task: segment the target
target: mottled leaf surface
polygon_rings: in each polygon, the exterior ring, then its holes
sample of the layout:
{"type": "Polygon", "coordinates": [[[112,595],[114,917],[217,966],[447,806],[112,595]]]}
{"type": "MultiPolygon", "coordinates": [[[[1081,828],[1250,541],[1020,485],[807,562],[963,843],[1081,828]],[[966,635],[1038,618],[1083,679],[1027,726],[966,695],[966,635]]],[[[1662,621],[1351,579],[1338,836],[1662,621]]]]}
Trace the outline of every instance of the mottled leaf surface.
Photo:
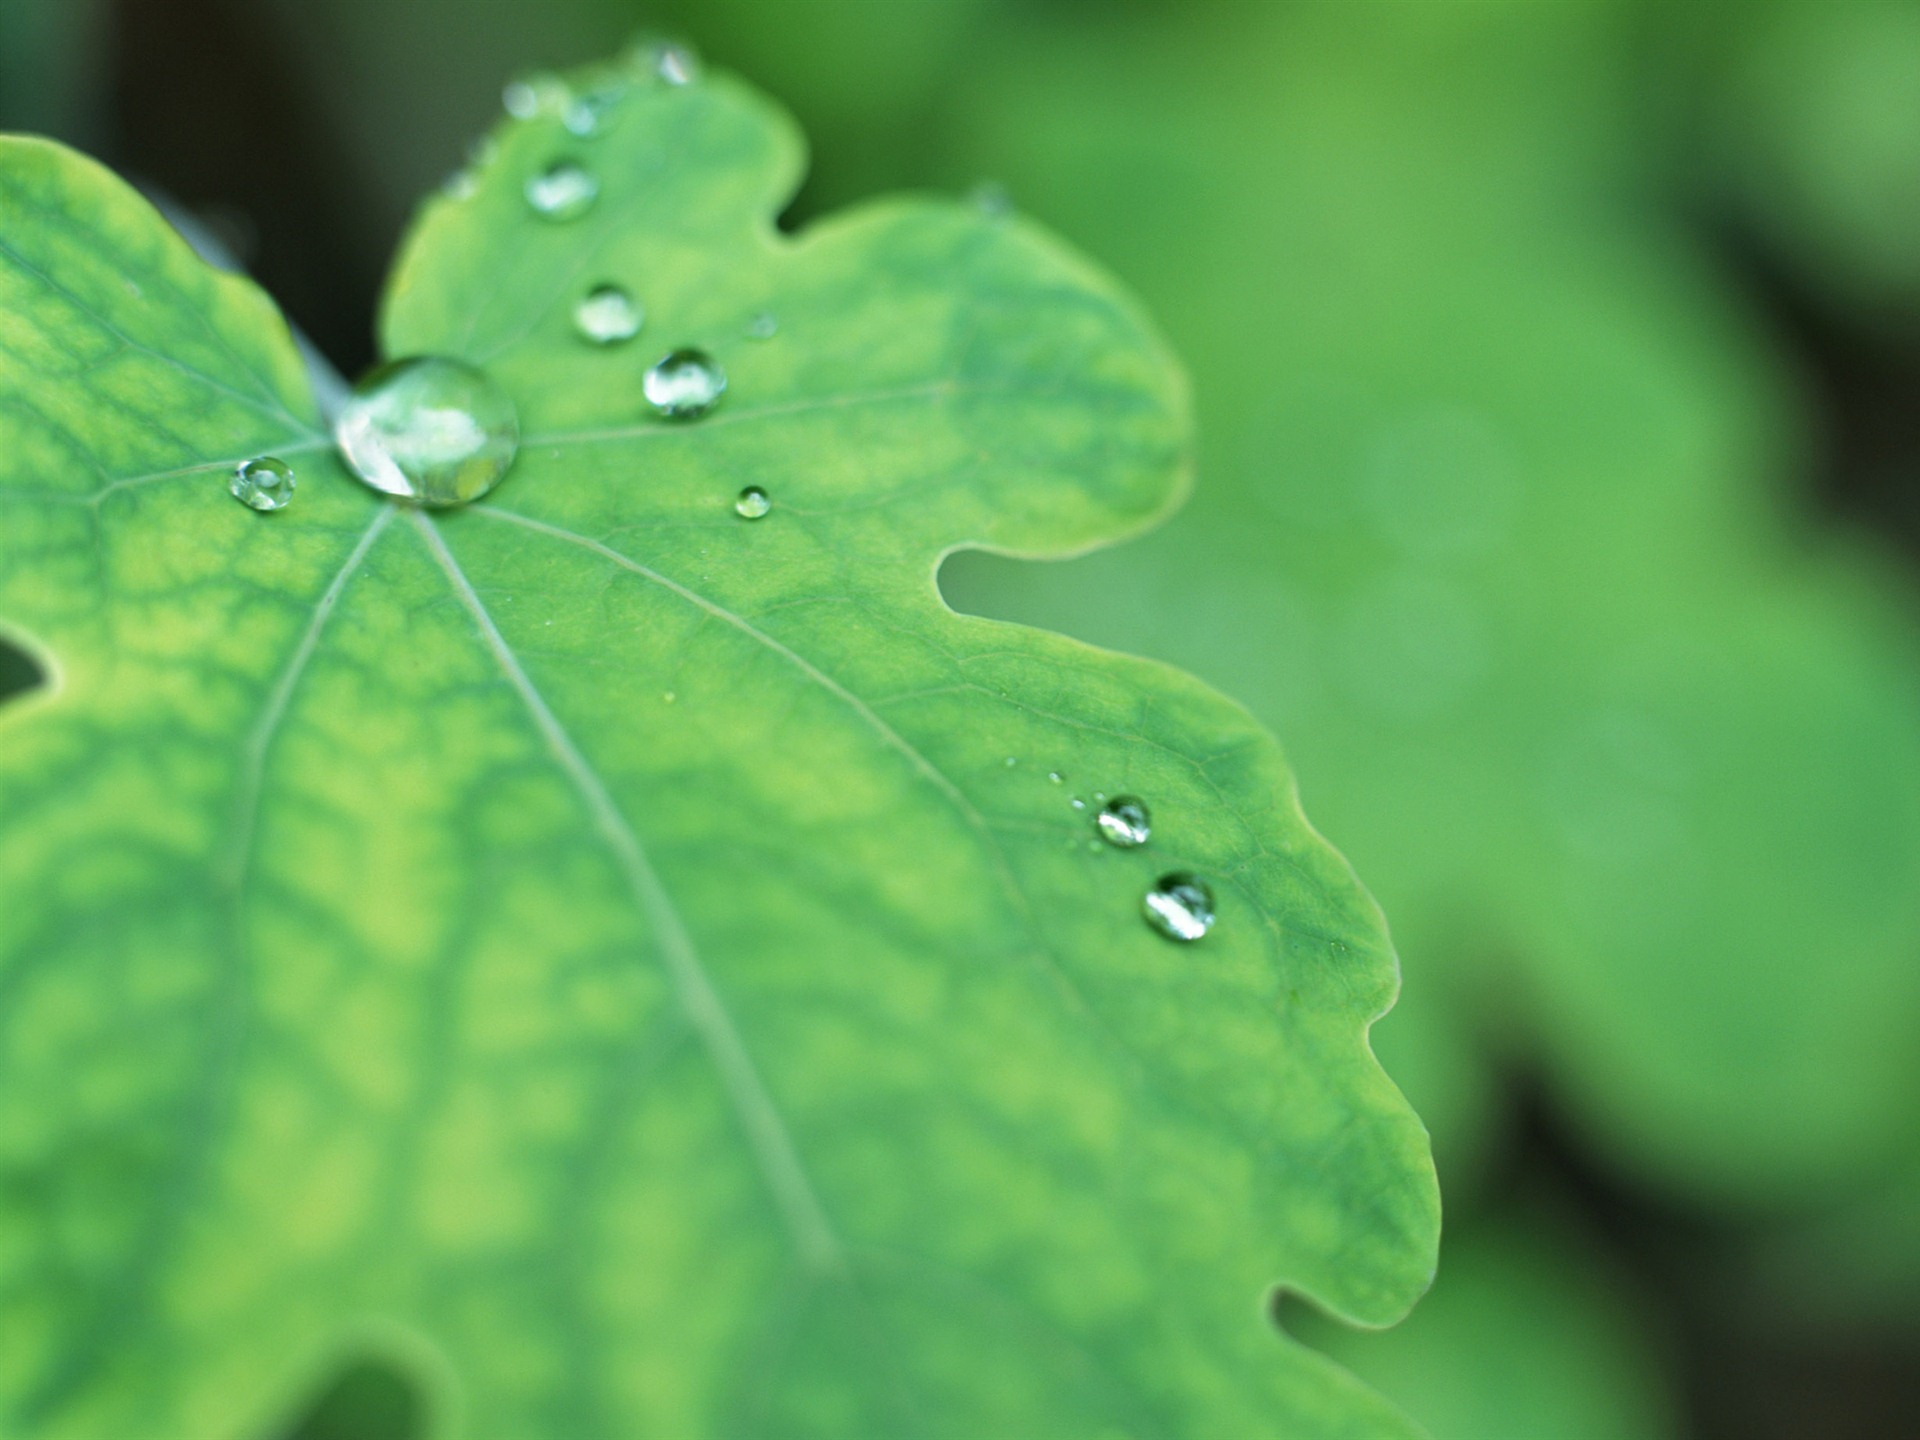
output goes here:
{"type": "Polygon", "coordinates": [[[0,1433],[222,1440],[281,1427],[342,1373],[412,1376],[442,1436],[1367,1436],[1405,1433],[1385,1403],[1265,1323],[1264,1294],[1281,1282],[1360,1322],[1392,1321],[1429,1277],[1438,1209],[1422,1130],[1369,1055],[1365,1028],[1393,998],[1396,968],[1374,905],[1300,815],[1277,746],[1245,713],[1176,671],[946,609],[932,576],[954,546],[1068,553],[1146,526],[1183,489],[1188,426],[1177,367],[1115,286],[1034,228],[939,202],[885,201],[785,238],[771,224],[801,169],[792,128],[740,84],[623,87],[589,138],[547,113],[503,127],[476,172],[426,209],[399,262],[381,326],[387,353],[446,352],[486,365],[517,401],[525,437],[515,469],[487,502],[450,515],[398,509],[349,478],[333,457],[282,323],[247,283],[206,270],[127,187],[75,155],[33,140],[0,144],[0,619],[51,678],[0,712],[0,1433]],[[641,400],[645,365],[683,344],[710,350],[732,380],[722,406],[697,423],[663,422],[641,400]],[[1220,901],[1214,933],[1182,947],[1141,923],[1144,888],[1174,868],[1208,877],[1220,901]],[[648,311],[639,339],[607,351],[575,336],[574,302],[603,282],[627,285],[648,311]],[[600,177],[599,203],[567,225],[528,213],[526,179],[568,156],[600,177]],[[266,451],[298,468],[292,508],[260,516],[226,494],[235,461],[266,451]],[[1128,790],[1153,806],[1149,846],[1106,847],[1074,802],[1128,790]],[[764,520],[733,513],[744,484],[772,495],[764,520]]]}

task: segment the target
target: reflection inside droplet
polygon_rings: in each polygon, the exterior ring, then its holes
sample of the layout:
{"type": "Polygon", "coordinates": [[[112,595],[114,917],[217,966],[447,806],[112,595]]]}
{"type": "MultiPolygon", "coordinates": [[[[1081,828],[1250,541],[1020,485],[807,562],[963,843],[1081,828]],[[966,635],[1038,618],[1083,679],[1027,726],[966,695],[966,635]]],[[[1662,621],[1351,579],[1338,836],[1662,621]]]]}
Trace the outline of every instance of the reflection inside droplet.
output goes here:
{"type": "Polygon", "coordinates": [[[559,222],[574,220],[591,208],[599,195],[599,184],[592,174],[574,161],[560,161],[529,178],[525,187],[525,196],[530,207],[543,218],[559,222]]]}
{"type": "Polygon", "coordinates": [[[726,377],[718,362],[698,348],[682,348],[669,353],[650,367],[643,378],[643,393],[647,401],[663,416],[682,419],[698,418],[712,409],[726,389],[726,377]]]}
{"type": "Polygon", "coordinates": [[[1100,834],[1108,843],[1121,848],[1133,848],[1145,844],[1150,837],[1150,816],[1147,808],[1143,802],[1132,796],[1118,796],[1106,802],[1096,814],[1095,822],[1100,834]]]}
{"type": "Polygon", "coordinates": [[[235,470],[229,481],[229,491],[237,499],[254,510],[268,512],[284,509],[292,500],[296,484],[293,468],[277,457],[263,456],[242,462],[235,470]]]}
{"type": "Polygon", "coordinates": [[[596,287],[576,304],[573,314],[576,330],[585,339],[597,345],[613,345],[629,340],[638,334],[644,323],[644,309],[626,290],[616,285],[607,284],[596,287]]]}
{"type": "Polygon", "coordinates": [[[518,418],[511,399],[482,370],[444,357],[413,357],[378,367],[357,384],[336,421],[335,436],[341,452],[354,474],[377,491],[439,508],[478,499],[497,485],[513,462],[518,444],[518,418]]]}
{"type": "Polygon", "coordinates": [[[1182,942],[1197,941],[1208,933],[1215,921],[1214,900],[1210,887],[1188,872],[1175,872],[1161,877],[1143,898],[1143,914],[1150,926],[1167,937],[1182,942]]]}

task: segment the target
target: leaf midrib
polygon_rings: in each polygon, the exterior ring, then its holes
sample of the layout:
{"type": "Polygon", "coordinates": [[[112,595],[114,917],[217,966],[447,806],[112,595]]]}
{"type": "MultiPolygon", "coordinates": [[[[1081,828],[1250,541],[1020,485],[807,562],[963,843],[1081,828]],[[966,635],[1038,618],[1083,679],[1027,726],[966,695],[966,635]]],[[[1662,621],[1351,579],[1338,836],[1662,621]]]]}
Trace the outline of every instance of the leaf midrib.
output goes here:
{"type": "Polygon", "coordinates": [[[806,1266],[813,1271],[839,1270],[845,1265],[844,1245],[827,1216],[792,1138],[679,912],[634,831],[587,760],[531,680],[432,520],[417,509],[408,514],[446,575],[504,675],[529,712],[553,756],[572,781],[619,864],[638,905],[654,921],[664,962],[680,1003],[715,1064],[763,1174],[806,1266]]]}

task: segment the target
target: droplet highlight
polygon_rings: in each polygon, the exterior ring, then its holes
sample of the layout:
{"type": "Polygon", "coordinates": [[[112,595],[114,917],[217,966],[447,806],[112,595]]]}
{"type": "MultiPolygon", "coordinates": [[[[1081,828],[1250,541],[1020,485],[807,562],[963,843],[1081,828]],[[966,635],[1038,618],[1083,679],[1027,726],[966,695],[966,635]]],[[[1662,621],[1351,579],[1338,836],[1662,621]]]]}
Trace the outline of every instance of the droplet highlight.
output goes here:
{"type": "Polygon", "coordinates": [[[653,72],[660,80],[671,86],[684,86],[690,84],[698,77],[699,63],[691,49],[682,44],[667,42],[652,46],[650,66],[653,72]]]}
{"type": "Polygon", "coordinates": [[[755,520],[765,517],[772,510],[772,502],[766,491],[758,486],[748,486],[741,490],[734,503],[734,512],[744,519],[755,520]]]}
{"type": "Polygon", "coordinates": [[[571,221],[586,213],[599,197],[599,183],[589,171],[573,161],[559,161],[528,179],[525,188],[527,202],[537,215],[554,222],[571,221]]]}
{"type": "Polygon", "coordinates": [[[988,180],[977,183],[969,193],[969,201],[977,212],[990,219],[1003,220],[1013,212],[1013,203],[1010,193],[1001,182],[988,180]]]}
{"type": "Polygon", "coordinates": [[[624,86],[608,85],[589,91],[571,100],[562,111],[562,124],[569,133],[581,138],[592,138],[604,132],[615,109],[626,93],[624,86]]]}
{"type": "Polygon", "coordinates": [[[518,417],[512,401],[485,372],[459,361],[440,357],[413,357],[377,367],[355,386],[335,425],[335,438],[344,459],[359,479],[377,491],[431,507],[455,506],[480,498],[496,486],[514,461],[519,439],[518,417]]]}
{"type": "Polygon", "coordinates": [[[274,512],[285,508],[291,503],[296,486],[295,471],[285,462],[274,456],[263,456],[242,462],[236,468],[229,482],[229,491],[237,499],[252,509],[263,512],[274,512]]]}
{"type": "Polygon", "coordinates": [[[568,103],[569,93],[566,82],[551,74],[537,74],[512,81],[503,89],[502,102],[508,114],[517,120],[531,120],[546,112],[559,111],[568,103]]]}
{"type": "Polygon", "coordinates": [[[706,414],[717,404],[727,386],[726,377],[718,362],[700,349],[684,348],[672,351],[649,368],[643,379],[643,394],[650,405],[664,417],[690,420],[706,414]]]}
{"type": "Polygon", "coordinates": [[[642,328],[645,316],[643,307],[623,288],[609,284],[596,287],[576,304],[573,315],[576,330],[583,338],[596,345],[611,346],[632,339],[642,328]]]}
{"type": "Polygon", "coordinates": [[[1182,942],[1198,941],[1209,932],[1215,921],[1214,898],[1209,886],[1188,872],[1174,872],[1163,876],[1146,892],[1142,908],[1145,919],[1152,928],[1171,939],[1182,942]]]}
{"type": "Polygon", "coordinates": [[[1145,804],[1133,796],[1118,796],[1105,802],[1095,816],[1095,823],[1101,838],[1118,848],[1133,848],[1146,844],[1151,835],[1150,814],[1145,804]]]}

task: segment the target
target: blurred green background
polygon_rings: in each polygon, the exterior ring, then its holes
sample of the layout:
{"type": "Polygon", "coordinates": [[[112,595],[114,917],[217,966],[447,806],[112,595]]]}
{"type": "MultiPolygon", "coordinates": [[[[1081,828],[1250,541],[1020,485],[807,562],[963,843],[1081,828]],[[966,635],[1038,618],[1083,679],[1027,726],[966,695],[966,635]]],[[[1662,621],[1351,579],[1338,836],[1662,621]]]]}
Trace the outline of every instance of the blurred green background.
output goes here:
{"type": "MultiPolygon", "coordinates": [[[[1450,1212],[1439,1283],[1406,1326],[1366,1336],[1279,1303],[1279,1322],[1353,1366],[1447,1440],[1535,1437],[1913,1437],[1920,1423],[1920,611],[1920,0],[540,0],[0,0],[0,123],[80,143],[210,226],[343,370],[369,362],[374,295],[406,215],[494,119],[506,78],[611,52],[641,28],[678,34],[787,102],[813,139],[816,168],[788,223],[888,188],[1008,195],[1135,286],[1190,365],[1202,424],[1200,486],[1184,515],[1148,539],[1064,565],[962,554],[941,575],[953,603],[1178,662],[1243,700],[1283,737],[1311,814],[1383,900],[1404,958],[1406,994],[1375,1042],[1433,1131],[1450,1212]]],[[[416,1412],[401,1378],[359,1369],[294,1425],[310,1437],[404,1435],[416,1412]]]]}

